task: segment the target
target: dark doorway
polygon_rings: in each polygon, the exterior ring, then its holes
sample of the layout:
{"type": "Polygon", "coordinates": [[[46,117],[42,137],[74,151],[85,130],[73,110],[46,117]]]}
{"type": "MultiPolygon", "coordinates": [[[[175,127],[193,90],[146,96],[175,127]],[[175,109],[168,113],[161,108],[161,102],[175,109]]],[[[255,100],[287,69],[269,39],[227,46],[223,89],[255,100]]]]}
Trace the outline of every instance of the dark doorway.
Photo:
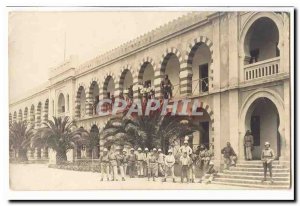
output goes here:
{"type": "Polygon", "coordinates": [[[254,141],[254,146],[260,146],[260,116],[251,116],[251,129],[254,141]]]}
{"type": "Polygon", "coordinates": [[[200,144],[204,144],[208,149],[209,143],[209,122],[200,122],[200,131],[201,135],[200,144]]]}
{"type": "Polygon", "coordinates": [[[199,66],[199,78],[200,82],[199,87],[200,92],[207,92],[208,90],[208,64],[206,63],[207,64],[203,64],[199,66]]]}

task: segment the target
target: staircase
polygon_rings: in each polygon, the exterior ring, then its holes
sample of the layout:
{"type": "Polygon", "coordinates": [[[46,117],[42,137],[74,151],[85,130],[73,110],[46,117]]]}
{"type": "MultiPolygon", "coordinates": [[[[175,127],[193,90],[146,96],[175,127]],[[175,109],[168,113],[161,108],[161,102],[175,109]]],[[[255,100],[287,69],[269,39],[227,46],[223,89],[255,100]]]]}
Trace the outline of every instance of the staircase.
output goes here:
{"type": "Polygon", "coordinates": [[[273,161],[272,165],[273,165],[272,171],[273,173],[273,178],[274,182],[272,183],[270,182],[269,171],[267,173],[267,181],[261,182],[263,178],[263,171],[262,162],[258,160],[252,161],[241,161],[234,167],[230,167],[230,169],[219,172],[212,183],[215,184],[231,185],[255,188],[276,189],[286,189],[290,188],[290,169],[279,164],[279,161],[273,161]]]}

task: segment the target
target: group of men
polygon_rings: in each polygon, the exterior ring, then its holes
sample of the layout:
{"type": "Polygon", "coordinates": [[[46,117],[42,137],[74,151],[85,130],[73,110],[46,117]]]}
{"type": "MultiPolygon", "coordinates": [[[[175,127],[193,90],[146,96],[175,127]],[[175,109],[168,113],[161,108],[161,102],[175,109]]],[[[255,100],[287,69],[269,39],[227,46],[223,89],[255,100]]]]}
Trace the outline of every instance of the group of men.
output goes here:
{"type": "MultiPolygon", "coordinates": [[[[121,150],[121,148],[117,146],[116,151],[109,151],[104,147],[103,154],[100,158],[101,170],[101,182],[105,179],[114,181],[118,181],[119,172],[123,181],[125,181],[125,177],[128,169],[129,178],[134,178],[137,174],[138,178],[147,177],[149,182],[152,178],[154,182],[159,175],[163,177],[161,182],[166,182],[168,177],[171,177],[173,182],[176,182],[175,178],[174,167],[176,161],[172,149],[169,149],[166,156],[161,149],[154,148],[150,151],[146,147],[143,152],[139,147],[136,152],[132,147],[128,155],[126,149],[121,150]]],[[[208,150],[203,145],[199,153],[193,152],[192,148],[188,145],[188,141],[184,141],[184,143],[179,150],[180,154],[179,163],[181,171],[181,182],[183,183],[186,178],[186,182],[195,182],[195,172],[197,167],[205,171],[199,182],[201,182],[207,179],[207,183],[212,181],[213,178],[217,172],[214,168],[214,164],[210,159],[208,150]]]]}

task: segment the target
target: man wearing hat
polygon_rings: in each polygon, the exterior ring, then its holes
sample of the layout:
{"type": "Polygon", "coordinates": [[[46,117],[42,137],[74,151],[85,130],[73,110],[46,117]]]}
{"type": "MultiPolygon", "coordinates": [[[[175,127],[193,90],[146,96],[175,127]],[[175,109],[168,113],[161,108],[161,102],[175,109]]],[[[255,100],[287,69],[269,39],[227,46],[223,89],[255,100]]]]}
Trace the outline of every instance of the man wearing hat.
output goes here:
{"type": "Polygon", "coordinates": [[[181,171],[181,183],[185,182],[184,181],[184,178],[186,178],[188,183],[188,172],[188,171],[190,163],[191,163],[190,158],[187,154],[187,151],[184,151],[182,156],[180,157],[181,171]]]}
{"type": "Polygon", "coordinates": [[[165,155],[163,154],[161,149],[159,147],[158,152],[158,171],[161,176],[164,176],[165,175],[164,166],[164,161],[165,155]]]}
{"type": "Polygon", "coordinates": [[[244,138],[245,155],[245,159],[248,160],[252,160],[252,153],[254,141],[254,139],[250,131],[251,130],[247,130],[247,131],[244,138]]]}
{"type": "Polygon", "coordinates": [[[127,160],[126,149],[121,150],[121,148],[117,148],[119,149],[118,152],[120,152],[116,155],[118,164],[118,168],[119,168],[122,179],[122,181],[125,181],[126,171],[127,164],[127,160]]]}
{"type": "Polygon", "coordinates": [[[264,177],[262,181],[262,182],[266,181],[267,168],[269,168],[271,183],[273,183],[274,182],[272,178],[272,163],[275,157],[274,151],[270,148],[270,144],[269,142],[265,142],[265,147],[262,151],[261,155],[261,159],[263,163],[264,173],[264,177]]]}
{"type": "Polygon", "coordinates": [[[136,163],[137,159],[134,148],[131,148],[130,151],[130,153],[128,157],[128,166],[130,178],[134,178],[136,171],[136,163]]]}
{"type": "Polygon", "coordinates": [[[214,164],[211,160],[209,163],[209,167],[207,171],[200,180],[199,183],[203,182],[207,177],[208,179],[209,180],[205,183],[211,183],[218,172],[216,169],[215,171],[214,164]]]}
{"type": "Polygon", "coordinates": [[[148,163],[149,153],[149,149],[146,147],[144,150],[144,157],[143,168],[144,176],[147,177],[148,175],[148,163]]]}
{"type": "Polygon", "coordinates": [[[107,148],[104,148],[103,153],[103,154],[104,155],[100,156],[100,160],[101,174],[101,180],[102,182],[105,176],[106,176],[108,182],[109,180],[109,161],[108,152],[107,148]]]}
{"type": "Polygon", "coordinates": [[[227,142],[226,148],[225,146],[221,151],[221,154],[223,154],[224,162],[224,169],[227,170],[228,170],[231,165],[235,166],[237,158],[237,156],[232,147],[231,146],[230,142],[227,142]]]}
{"type": "Polygon", "coordinates": [[[144,157],[144,153],[143,155],[142,150],[139,146],[137,156],[137,170],[138,176],[140,179],[143,175],[144,157]]]}
{"type": "Polygon", "coordinates": [[[156,148],[153,148],[152,153],[148,154],[147,162],[148,166],[148,180],[149,182],[151,176],[153,179],[153,181],[155,181],[155,177],[159,176],[158,175],[158,162],[157,164],[158,157],[156,152],[156,148]]]}
{"type": "Polygon", "coordinates": [[[164,161],[165,165],[165,179],[164,177],[163,182],[166,182],[167,176],[168,178],[168,173],[170,172],[173,179],[173,182],[175,182],[174,167],[175,162],[175,158],[172,153],[172,151],[170,148],[168,151],[168,155],[166,156],[164,161]]]}
{"type": "MultiPolygon", "coordinates": [[[[191,153],[192,155],[193,150],[192,152],[192,148],[188,145],[188,140],[184,140],[184,145],[180,147],[180,150],[179,150],[182,156],[184,153],[185,152],[187,152],[187,154],[189,157],[191,153]]],[[[188,136],[185,137],[188,138],[188,136]]]]}
{"type": "MultiPolygon", "coordinates": [[[[115,152],[111,149],[108,156],[109,156],[110,166],[112,170],[112,181],[118,181],[117,177],[118,175],[118,166],[117,157],[117,153],[115,152]]],[[[116,147],[116,151],[120,150],[120,148],[118,147],[116,147]]]]}

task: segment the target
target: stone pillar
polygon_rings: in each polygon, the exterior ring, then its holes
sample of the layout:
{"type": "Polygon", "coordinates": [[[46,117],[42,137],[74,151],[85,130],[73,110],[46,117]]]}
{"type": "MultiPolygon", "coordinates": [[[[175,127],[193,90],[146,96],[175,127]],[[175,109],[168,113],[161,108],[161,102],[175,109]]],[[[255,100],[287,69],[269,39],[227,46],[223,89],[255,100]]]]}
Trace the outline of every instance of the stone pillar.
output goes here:
{"type": "Polygon", "coordinates": [[[157,68],[154,72],[154,80],[155,96],[157,98],[161,98],[163,96],[160,85],[162,80],[163,80],[163,75],[165,75],[161,72],[160,68],[157,68]]]}
{"type": "Polygon", "coordinates": [[[37,159],[41,159],[41,148],[35,148],[34,151],[34,158],[37,159]]]}
{"type": "Polygon", "coordinates": [[[93,92],[94,91],[90,90],[87,92],[86,103],[85,105],[86,109],[85,107],[86,111],[86,115],[88,116],[92,116],[93,114],[93,105],[94,101],[93,96],[93,92]]]}
{"type": "Polygon", "coordinates": [[[221,98],[220,93],[215,93],[217,94],[213,95],[213,102],[214,120],[214,156],[215,166],[220,169],[222,159],[221,150],[221,121],[221,109],[220,111],[221,105],[221,98]]]}
{"type": "Polygon", "coordinates": [[[181,96],[185,96],[192,95],[192,76],[193,76],[192,72],[192,68],[187,66],[185,62],[181,67],[183,67],[180,72],[180,94],[181,96]]]}
{"type": "Polygon", "coordinates": [[[46,147],[42,149],[42,159],[48,159],[49,157],[48,148],[46,147]]]}

